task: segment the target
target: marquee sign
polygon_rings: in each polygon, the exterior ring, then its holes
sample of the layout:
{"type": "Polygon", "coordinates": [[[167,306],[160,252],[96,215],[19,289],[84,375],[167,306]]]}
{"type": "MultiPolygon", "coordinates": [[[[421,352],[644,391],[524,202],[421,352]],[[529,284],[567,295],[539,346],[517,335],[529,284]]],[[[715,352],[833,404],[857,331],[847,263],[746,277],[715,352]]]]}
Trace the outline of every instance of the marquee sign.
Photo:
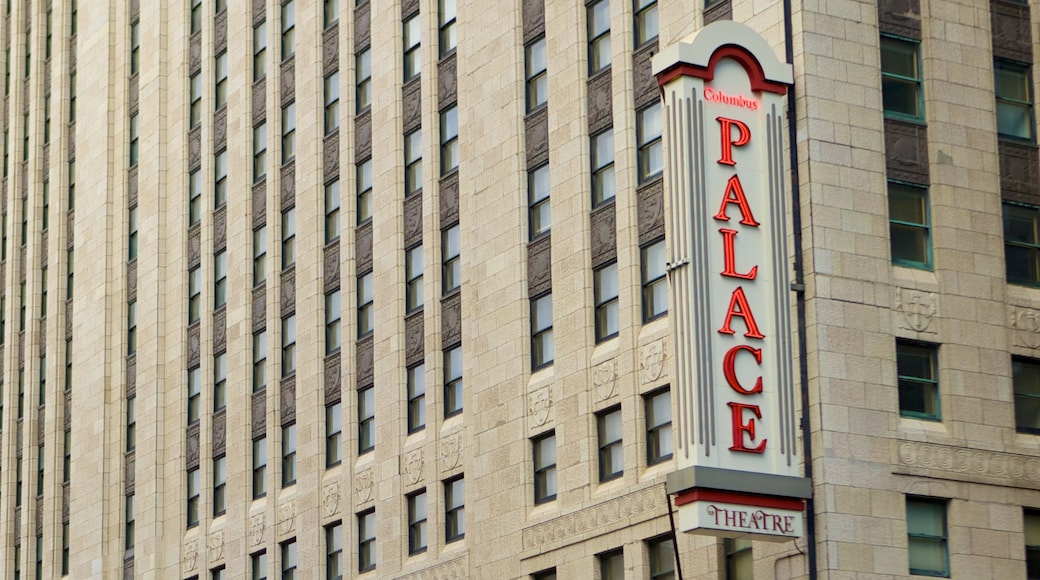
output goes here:
{"type": "Polygon", "coordinates": [[[674,431],[679,470],[668,478],[683,530],[731,537],[740,536],[778,540],[801,537],[803,500],[811,495],[811,482],[800,476],[796,424],[796,397],[792,346],[784,137],[785,94],[793,79],[791,65],[780,62],[766,42],[745,24],[722,20],[705,27],[689,39],[662,51],[653,61],[653,70],[662,89],[666,122],[669,264],[676,370],[674,431]]]}

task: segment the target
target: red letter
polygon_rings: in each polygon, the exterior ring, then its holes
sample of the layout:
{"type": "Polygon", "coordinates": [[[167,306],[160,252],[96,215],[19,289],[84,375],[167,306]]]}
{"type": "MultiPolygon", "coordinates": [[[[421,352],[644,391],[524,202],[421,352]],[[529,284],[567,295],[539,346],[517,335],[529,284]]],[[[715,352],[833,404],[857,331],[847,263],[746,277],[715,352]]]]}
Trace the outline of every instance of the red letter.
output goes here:
{"type": "Polygon", "coordinates": [[[732,411],[732,424],[733,444],[728,450],[734,451],[752,453],[764,453],[767,441],[765,438],[757,447],[751,448],[745,446],[744,441],[744,431],[748,434],[752,443],[755,441],[755,418],[748,419],[747,423],[743,423],[743,411],[746,409],[752,411],[756,418],[761,419],[762,416],[758,405],[752,405],[732,402],[728,404],[732,411]]]}
{"type": "Polygon", "coordinates": [[[732,147],[736,146],[740,147],[748,144],[751,138],[751,134],[748,126],[741,121],[718,116],[717,120],[720,124],[722,156],[717,163],[733,166],[737,165],[732,156],[732,147]],[[732,140],[732,129],[734,126],[738,128],[738,139],[732,140]]]}
{"type": "Polygon", "coordinates": [[[724,357],[723,366],[725,377],[730,387],[737,392],[743,395],[750,395],[760,393],[763,391],[761,375],[757,380],[753,388],[750,390],[743,388],[736,375],[735,366],[735,357],[741,351],[748,351],[754,356],[757,363],[761,366],[762,354],[761,349],[756,349],[746,345],[739,345],[730,349],[724,357]]]}
{"type": "Polygon", "coordinates": [[[721,274],[724,276],[753,280],[757,274],[757,265],[752,267],[746,274],[737,273],[735,269],[735,258],[734,241],[738,231],[729,229],[719,229],[723,236],[724,252],[724,269],[721,274]]]}
{"type": "Polygon", "coordinates": [[[722,221],[730,221],[726,212],[728,204],[736,204],[740,210],[742,218],[740,224],[756,227],[760,225],[754,218],[744,192],[741,184],[737,175],[734,175],[728,180],[723,200],[720,206],[719,212],[713,218],[722,221]]]}
{"type": "Polygon", "coordinates": [[[735,334],[731,327],[732,317],[739,316],[743,318],[747,328],[747,332],[743,336],[750,338],[763,339],[764,335],[760,333],[748,303],[742,287],[737,287],[733,292],[724,323],[717,332],[727,334],[735,334]]]}

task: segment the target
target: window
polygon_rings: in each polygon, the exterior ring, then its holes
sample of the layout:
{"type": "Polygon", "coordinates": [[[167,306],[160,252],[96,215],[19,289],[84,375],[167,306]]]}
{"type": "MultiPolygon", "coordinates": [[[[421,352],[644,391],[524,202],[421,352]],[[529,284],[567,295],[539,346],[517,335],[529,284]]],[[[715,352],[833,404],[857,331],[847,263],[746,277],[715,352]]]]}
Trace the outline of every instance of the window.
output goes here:
{"type": "Polygon", "coordinates": [[[215,283],[214,288],[214,308],[218,309],[224,306],[227,300],[227,258],[226,251],[221,251],[214,256],[215,283]]]}
{"type": "Polygon", "coordinates": [[[215,102],[215,109],[219,109],[226,105],[227,99],[228,65],[228,59],[226,50],[216,57],[215,62],[215,92],[214,96],[215,102]]]}
{"type": "Polygon", "coordinates": [[[599,454],[599,481],[608,481],[620,477],[623,473],[622,417],[621,408],[615,407],[606,411],[597,413],[597,423],[599,454]]]}
{"type": "Polygon", "coordinates": [[[341,453],[342,420],[341,411],[341,403],[337,402],[326,406],[326,467],[331,467],[340,464],[342,460],[341,453]]]}
{"type": "Polygon", "coordinates": [[[190,19],[190,31],[192,35],[201,30],[202,16],[202,0],[192,0],[190,19]]]}
{"type": "Polygon", "coordinates": [[[546,104],[548,95],[547,60],[547,52],[546,41],[544,35],[525,47],[526,102],[528,113],[546,104]]]}
{"type": "Polygon", "coordinates": [[[137,309],[136,300],[127,303],[127,356],[134,355],[136,351],[137,309]]]}
{"type": "Polygon", "coordinates": [[[641,248],[641,264],[643,321],[647,322],[659,318],[668,312],[665,241],[661,240],[641,248]]]}
{"type": "Polygon", "coordinates": [[[372,161],[369,159],[357,165],[356,170],[357,194],[357,224],[360,225],[366,222],[372,218],[372,161]]]}
{"type": "Polygon", "coordinates": [[[197,170],[189,174],[189,227],[200,223],[201,219],[201,201],[202,191],[201,172],[197,170]]]}
{"type": "Polygon", "coordinates": [[[420,128],[406,135],[404,140],[405,152],[405,195],[407,196],[422,190],[422,133],[420,128]]]}
{"type": "Polygon", "coordinates": [[[325,185],[325,243],[327,244],[339,238],[340,234],[340,183],[338,179],[325,185]]]}
{"type": "Polygon", "coordinates": [[[625,580],[625,574],[623,550],[620,548],[606,553],[597,555],[600,573],[600,580],[625,580]]]}
{"type": "Polygon", "coordinates": [[[359,454],[363,454],[373,450],[375,445],[375,411],[374,388],[370,386],[357,391],[358,405],[359,454]]]}
{"type": "Polygon", "coordinates": [[[373,279],[373,274],[370,272],[359,277],[357,282],[358,308],[358,337],[362,338],[372,333],[374,328],[374,311],[373,302],[374,298],[373,279]]]}
{"type": "Polygon", "coordinates": [[[266,121],[254,127],[253,133],[253,176],[254,182],[258,182],[266,176],[266,154],[267,150],[266,129],[266,121]]]}
{"type": "Polygon", "coordinates": [[[267,557],[266,552],[260,552],[251,555],[251,572],[252,570],[251,580],[267,580],[267,557]]]}
{"type": "Polygon", "coordinates": [[[324,124],[325,134],[327,135],[339,128],[339,115],[338,111],[340,96],[339,75],[338,71],[324,78],[324,124]]]}
{"type": "Polygon", "coordinates": [[[266,360],[267,356],[266,337],[266,331],[261,331],[253,335],[253,393],[258,392],[266,387],[266,360]]]}
{"type": "Polygon", "coordinates": [[[596,207],[615,198],[614,161],[614,146],[612,128],[591,137],[591,152],[593,200],[593,206],[596,207]]]}
{"type": "Polygon", "coordinates": [[[920,46],[918,42],[894,37],[883,34],[880,39],[882,88],[883,106],[886,117],[918,121],[924,121],[922,82],[920,68],[920,46]]]}
{"type": "Polygon", "coordinates": [[[735,539],[725,539],[723,545],[726,562],[726,578],[729,580],[753,580],[753,557],[752,544],[751,540],[743,538],[737,538],[735,539]]]}
{"type": "Polygon", "coordinates": [[[408,433],[413,433],[424,429],[425,425],[426,406],[425,397],[426,388],[425,383],[425,365],[421,364],[407,368],[407,398],[408,402],[407,419],[408,433]]]}
{"type": "Polygon", "coordinates": [[[675,577],[675,547],[674,540],[672,536],[650,539],[647,544],[650,566],[650,576],[651,580],[673,580],[675,577]]]}
{"type": "Polygon", "coordinates": [[[927,189],[921,186],[889,181],[888,186],[891,255],[893,263],[897,265],[925,269],[931,269],[930,224],[927,189]]]}
{"type": "Polygon", "coordinates": [[[421,33],[420,24],[420,16],[417,14],[404,21],[403,25],[404,57],[404,81],[406,82],[420,74],[422,66],[420,48],[421,33]]]}
{"type": "Polygon", "coordinates": [[[219,568],[211,570],[211,580],[226,580],[226,568],[223,566],[219,567],[219,568]]]}
{"type": "Polygon", "coordinates": [[[187,526],[192,527],[198,525],[199,521],[200,481],[200,471],[197,467],[188,471],[187,476],[187,526]]]}
{"type": "Polygon", "coordinates": [[[935,420],[940,420],[938,384],[936,368],[937,364],[937,346],[901,340],[897,340],[896,347],[900,413],[904,416],[935,420]]]}
{"type": "MultiPolygon", "coordinates": [[[[125,496],[125,513],[124,542],[125,550],[132,553],[135,545],[135,498],[134,494],[125,496]]],[[[42,556],[38,552],[38,557],[42,556]]]]}
{"type": "Polygon", "coordinates": [[[359,571],[363,572],[375,569],[376,565],[376,530],[375,513],[374,508],[361,513],[357,515],[358,529],[358,561],[359,571]]]}
{"type": "Polygon", "coordinates": [[[657,0],[635,0],[634,10],[635,22],[635,45],[638,47],[657,38],[659,30],[657,0]]]}
{"type": "Polygon", "coordinates": [[[266,240],[266,227],[262,226],[253,231],[253,280],[254,286],[262,284],[266,278],[266,255],[267,251],[266,240]]]}
{"type": "Polygon", "coordinates": [[[138,165],[139,157],[139,140],[140,136],[139,129],[139,118],[136,113],[129,118],[129,167],[135,167],[138,165]]]}
{"type": "Polygon", "coordinates": [[[266,22],[264,21],[253,27],[253,78],[254,82],[264,77],[266,73],[266,50],[267,46],[266,27],[266,22]]]}
{"type": "Polygon", "coordinates": [[[338,21],[339,17],[339,0],[324,0],[323,23],[325,28],[327,28],[338,21]]]}
{"type": "Polygon", "coordinates": [[[1012,357],[1012,369],[1014,392],[1014,403],[1017,432],[1040,434],[1040,361],[1014,357],[1012,357]]]}
{"type": "Polygon", "coordinates": [[[439,15],[440,32],[439,37],[439,49],[440,57],[443,58],[455,50],[457,43],[455,26],[456,24],[456,0],[440,0],[439,15]]]}
{"type": "Polygon", "coordinates": [[[213,516],[219,516],[225,513],[227,508],[226,499],[227,467],[227,463],[226,456],[221,456],[213,459],[213,516]]]}
{"type": "Polygon", "coordinates": [[[1040,284],[1040,208],[1036,207],[1009,203],[1005,202],[1003,206],[1003,222],[1007,282],[1035,286],[1040,284]]]}
{"type": "Polygon", "coordinates": [[[356,59],[356,112],[360,113],[367,109],[371,104],[371,51],[368,47],[357,54],[356,59]]]}
{"type": "Polygon", "coordinates": [[[444,374],[445,380],[444,391],[444,413],[446,418],[461,413],[463,409],[463,381],[462,350],[460,345],[444,352],[444,359],[445,369],[444,374]]]}
{"type": "Polygon", "coordinates": [[[647,463],[651,465],[671,459],[673,451],[670,390],[666,388],[649,394],[644,399],[646,418],[647,444],[647,463]]]}
{"type": "Polygon", "coordinates": [[[295,103],[291,103],[282,109],[282,163],[284,164],[294,159],[295,155],[295,132],[296,126],[295,103]]]}
{"type": "Polygon", "coordinates": [[[282,580],[294,580],[297,566],[297,543],[295,538],[294,538],[280,544],[281,552],[281,562],[282,580]]]}
{"type": "Polygon", "coordinates": [[[532,440],[533,446],[534,492],[534,499],[536,504],[555,500],[557,491],[556,468],[556,445],[554,432],[550,432],[532,440]]]}
{"type": "MultiPolygon", "coordinates": [[[[126,404],[126,451],[131,452],[135,450],[136,446],[136,396],[127,397],[126,404]]],[[[66,458],[70,460],[70,455],[71,431],[66,431],[66,440],[65,450],[66,458]]]]}
{"type": "Polygon", "coordinates": [[[341,292],[338,290],[325,295],[325,315],[326,319],[325,328],[326,355],[331,354],[340,350],[341,346],[341,292]]]}
{"type": "Polygon", "coordinates": [[[253,498],[255,499],[266,496],[267,489],[266,482],[267,454],[267,441],[266,436],[253,440],[252,449],[253,449],[252,468],[252,482],[253,498]]]}
{"type": "Polygon", "coordinates": [[[189,114],[190,128],[194,129],[200,125],[201,121],[202,93],[202,81],[200,72],[190,77],[190,109],[189,114]]]}
{"type": "Polygon", "coordinates": [[[1026,557],[1027,577],[1030,579],[1040,578],[1040,512],[1028,510],[1024,513],[1024,532],[1026,548],[1026,557]]]}
{"type": "Polygon", "coordinates": [[[587,7],[589,54],[589,75],[593,74],[611,65],[610,14],[609,0],[600,0],[587,7]]]}
{"type": "Polygon", "coordinates": [[[950,577],[946,522],[946,502],[934,499],[908,497],[906,501],[909,561],[909,574],[950,577]]]}
{"type": "Polygon", "coordinates": [[[997,59],[994,64],[997,122],[997,133],[1002,137],[1030,141],[1034,140],[1034,126],[1030,66],[997,59]]]}
{"type": "Polygon", "coordinates": [[[215,157],[214,170],[215,173],[214,178],[215,185],[214,190],[214,208],[218,208],[225,205],[227,197],[227,177],[228,173],[227,162],[227,150],[219,152],[215,157]]]}
{"type": "Polygon", "coordinates": [[[325,528],[326,560],[326,576],[327,580],[340,580],[344,577],[343,558],[343,545],[342,524],[338,522],[325,528]]]}
{"type": "Polygon", "coordinates": [[[281,265],[283,270],[287,269],[293,265],[295,261],[295,239],[296,231],[295,208],[291,208],[281,213],[282,245],[282,261],[281,265]]]}
{"type": "Polygon", "coordinates": [[[66,577],[69,573],[70,565],[70,544],[69,540],[70,532],[68,523],[62,523],[62,537],[61,560],[61,574],[66,577]]]}
{"type": "Polygon", "coordinates": [[[462,539],[465,534],[465,481],[462,476],[445,482],[445,542],[448,543],[462,539]]]}
{"type": "Polygon", "coordinates": [[[133,260],[137,258],[138,254],[138,206],[134,205],[128,212],[128,228],[129,232],[128,239],[128,260],[133,260]]]}
{"type": "Polygon", "coordinates": [[[551,225],[551,219],[549,165],[546,164],[528,172],[529,233],[529,239],[533,240],[550,231],[551,225]]]}
{"type": "Polygon", "coordinates": [[[596,319],[595,323],[596,341],[599,342],[617,336],[619,328],[618,283],[616,262],[594,270],[595,300],[596,319]]]}
{"type": "Polygon", "coordinates": [[[283,61],[294,55],[295,48],[295,40],[294,36],[295,30],[295,11],[294,0],[290,0],[281,6],[281,58],[283,61]]]}
{"type": "Polygon", "coordinates": [[[424,302],[423,293],[423,247],[420,245],[406,251],[406,312],[410,313],[422,307],[424,302]]]}
{"type": "Polygon", "coordinates": [[[200,417],[201,403],[201,371],[199,366],[188,370],[187,378],[188,400],[187,417],[189,425],[199,422],[200,417]]]}
{"type": "Polygon", "coordinates": [[[408,526],[409,534],[408,538],[409,554],[415,554],[425,552],[427,547],[427,498],[425,490],[418,493],[412,494],[407,497],[408,503],[408,526]]]}
{"type": "Polygon", "coordinates": [[[218,412],[226,407],[227,390],[227,356],[225,352],[214,356],[214,412],[218,412]]]}
{"type": "Polygon", "coordinates": [[[282,376],[286,377],[295,373],[296,367],[296,358],[295,354],[296,340],[296,318],[294,314],[282,319],[281,327],[282,335],[282,376]]]}
{"type": "Polygon", "coordinates": [[[539,369],[552,363],[554,359],[553,320],[553,314],[552,293],[531,300],[532,365],[532,369],[539,369]]]}
{"type": "Polygon", "coordinates": [[[296,424],[294,423],[282,427],[282,487],[287,487],[296,483],[297,474],[296,465],[296,451],[297,447],[296,432],[296,424]]]}
{"type": "Polygon", "coordinates": [[[441,151],[441,176],[445,175],[457,169],[459,163],[458,120],[458,114],[456,105],[440,113],[441,151]]]}
{"type": "Polygon", "coordinates": [[[461,274],[459,225],[455,225],[442,231],[442,255],[443,277],[443,293],[447,294],[460,287],[461,283],[461,274]]]}
{"type": "Polygon", "coordinates": [[[661,106],[658,102],[637,112],[637,134],[639,177],[639,184],[643,184],[661,175],[663,168],[663,154],[661,106]]]}
{"type": "Polygon", "coordinates": [[[227,10],[227,0],[216,0],[215,5],[215,13],[219,14],[221,12],[227,10]]]}
{"type": "Polygon", "coordinates": [[[535,573],[531,577],[532,580],[557,580],[556,568],[550,569],[535,573]]]}

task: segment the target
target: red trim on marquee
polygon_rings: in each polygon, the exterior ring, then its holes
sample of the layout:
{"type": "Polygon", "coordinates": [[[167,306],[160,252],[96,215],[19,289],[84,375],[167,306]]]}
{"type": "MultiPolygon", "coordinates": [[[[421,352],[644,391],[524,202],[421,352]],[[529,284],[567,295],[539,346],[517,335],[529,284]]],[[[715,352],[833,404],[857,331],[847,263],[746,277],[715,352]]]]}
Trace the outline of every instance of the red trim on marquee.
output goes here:
{"type": "Polygon", "coordinates": [[[772,496],[750,495],[741,493],[706,489],[695,489],[677,494],[674,500],[676,507],[697,501],[707,501],[768,508],[802,511],[804,507],[804,503],[802,499],[784,498],[772,496]]]}
{"type": "Polygon", "coordinates": [[[724,58],[730,58],[736,61],[745,69],[750,81],[750,86],[753,91],[762,91],[785,95],[787,91],[786,85],[766,79],[761,65],[755,56],[744,47],[730,44],[721,46],[714,51],[706,68],[684,63],[678,63],[657,75],[659,86],[663,88],[665,84],[680,76],[691,76],[703,79],[708,82],[713,80],[715,68],[720,60],[724,58]]]}

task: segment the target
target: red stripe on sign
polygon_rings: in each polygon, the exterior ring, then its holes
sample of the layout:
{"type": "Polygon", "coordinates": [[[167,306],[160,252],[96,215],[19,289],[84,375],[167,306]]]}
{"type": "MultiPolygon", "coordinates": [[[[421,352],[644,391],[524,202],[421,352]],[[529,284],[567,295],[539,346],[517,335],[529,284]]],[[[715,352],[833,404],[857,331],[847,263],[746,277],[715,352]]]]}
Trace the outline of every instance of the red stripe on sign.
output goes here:
{"type": "Polygon", "coordinates": [[[804,507],[803,499],[784,498],[773,496],[754,495],[715,490],[696,489],[678,494],[675,499],[675,505],[679,506],[698,501],[708,501],[758,507],[802,511],[804,507]]]}

